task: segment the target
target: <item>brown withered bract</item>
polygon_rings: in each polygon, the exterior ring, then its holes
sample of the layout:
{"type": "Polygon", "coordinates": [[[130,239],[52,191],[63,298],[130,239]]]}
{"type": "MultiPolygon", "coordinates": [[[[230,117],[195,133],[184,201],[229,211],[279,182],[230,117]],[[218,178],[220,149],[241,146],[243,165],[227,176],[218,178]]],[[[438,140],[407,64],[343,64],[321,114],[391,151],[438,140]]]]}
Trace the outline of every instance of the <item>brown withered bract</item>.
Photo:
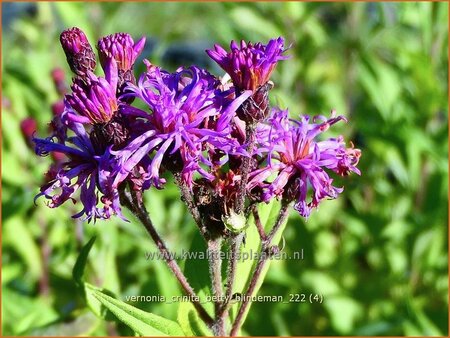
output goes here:
{"type": "Polygon", "coordinates": [[[244,121],[251,123],[253,123],[261,121],[267,117],[269,113],[269,99],[268,95],[270,90],[273,88],[273,82],[269,81],[263,85],[256,89],[255,93],[246,100],[237,111],[238,117],[244,121]]]}
{"type": "Polygon", "coordinates": [[[113,149],[121,149],[125,145],[128,140],[130,135],[130,131],[126,120],[122,118],[118,115],[116,115],[109,122],[105,123],[100,123],[94,124],[93,128],[90,134],[90,138],[94,146],[99,152],[104,152],[108,145],[113,144],[113,149]]]}

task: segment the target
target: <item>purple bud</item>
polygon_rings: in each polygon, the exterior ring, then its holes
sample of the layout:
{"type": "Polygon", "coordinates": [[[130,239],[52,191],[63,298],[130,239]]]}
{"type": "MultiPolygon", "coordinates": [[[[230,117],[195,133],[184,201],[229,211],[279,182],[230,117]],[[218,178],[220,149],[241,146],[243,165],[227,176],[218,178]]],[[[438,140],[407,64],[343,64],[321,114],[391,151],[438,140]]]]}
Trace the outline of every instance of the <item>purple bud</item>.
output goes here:
{"type": "Polygon", "coordinates": [[[63,49],[66,55],[67,61],[71,69],[74,73],[82,78],[86,77],[87,71],[93,71],[96,66],[95,55],[91,46],[86,36],[82,30],[76,27],[73,27],[62,32],[60,36],[60,41],[63,49]]]}
{"type": "Polygon", "coordinates": [[[283,38],[279,37],[278,39],[271,39],[266,46],[260,43],[254,44],[250,43],[246,44],[245,41],[241,41],[240,48],[236,42],[232,41],[230,45],[231,52],[227,52],[221,47],[216,44],[214,50],[207,50],[206,53],[226,71],[230,76],[235,86],[239,91],[250,90],[254,92],[261,86],[265,85],[269,81],[271,74],[279,61],[289,58],[282,55],[285,51],[283,38]]]}
{"type": "Polygon", "coordinates": [[[58,101],[54,103],[53,103],[51,107],[53,115],[56,116],[60,116],[63,112],[65,107],[64,102],[62,99],[58,101]]]}
{"type": "Polygon", "coordinates": [[[51,156],[54,162],[58,164],[64,162],[67,158],[64,153],[55,151],[51,153],[51,156]]]}
{"type": "Polygon", "coordinates": [[[89,122],[93,124],[98,123],[104,123],[109,122],[118,110],[118,102],[116,98],[116,84],[114,83],[110,84],[105,78],[95,76],[93,73],[89,73],[86,82],[76,79],[71,87],[72,89],[72,94],[66,96],[67,101],[73,110],[77,112],[83,121],[89,122]]]}
{"type": "Polygon", "coordinates": [[[51,76],[53,80],[55,87],[59,95],[65,95],[67,92],[67,88],[65,80],[65,75],[64,71],[60,68],[54,68],[51,72],[51,76]]]}
{"type": "Polygon", "coordinates": [[[32,138],[37,128],[37,124],[35,119],[31,117],[28,117],[21,121],[20,126],[21,132],[25,140],[30,147],[32,144],[32,138]]]}
{"type": "Polygon", "coordinates": [[[102,68],[106,71],[109,67],[113,59],[117,64],[119,80],[119,89],[125,81],[135,83],[135,79],[132,70],[134,64],[137,58],[143,50],[145,43],[145,37],[142,38],[135,44],[131,36],[126,33],[114,33],[116,34],[109,35],[102,38],[98,41],[97,48],[99,53],[99,57],[102,68]]]}
{"type": "Polygon", "coordinates": [[[64,71],[60,68],[55,68],[51,71],[51,75],[53,80],[55,84],[62,82],[65,80],[65,75],[64,71]]]}

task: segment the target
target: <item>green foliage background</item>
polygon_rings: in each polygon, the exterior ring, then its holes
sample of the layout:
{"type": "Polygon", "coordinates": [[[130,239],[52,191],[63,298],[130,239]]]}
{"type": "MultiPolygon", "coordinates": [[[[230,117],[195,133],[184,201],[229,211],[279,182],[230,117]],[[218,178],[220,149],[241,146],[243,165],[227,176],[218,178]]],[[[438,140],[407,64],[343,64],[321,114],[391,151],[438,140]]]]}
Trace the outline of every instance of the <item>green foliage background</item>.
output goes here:
{"type": "MultiPolygon", "coordinates": [[[[95,234],[97,239],[88,260],[86,279],[108,290],[124,301],[127,295],[182,295],[176,282],[162,262],[145,260],[145,252],[156,249],[138,223],[115,220],[88,225],[69,218],[80,206],[68,204],[56,209],[48,209],[42,200],[32,203],[51,159],[35,157],[21,136],[19,122],[30,115],[38,120],[40,137],[46,135],[46,124],[51,118],[51,104],[58,99],[49,74],[54,67],[62,67],[70,78],[58,37],[63,28],[79,25],[93,42],[103,35],[119,31],[129,32],[136,39],[145,33],[156,45],[146,56],[154,63],[174,68],[164,51],[171,47],[199,52],[215,43],[228,44],[231,39],[261,41],[282,35],[292,46],[289,52],[291,59],[280,63],[274,75],[273,102],[290,109],[291,114],[327,114],[332,109],[348,117],[350,123],[337,126],[331,133],[342,133],[362,150],[361,177],[354,175],[345,180],[345,191],[338,200],[325,202],[306,222],[293,212],[284,234],[288,254],[304,249],[304,260],[273,261],[260,294],[281,295],[288,301],[290,293],[323,294],[323,304],[295,303],[254,303],[244,327],[244,333],[251,335],[448,335],[448,208],[448,3],[73,3],[38,3],[34,16],[22,17],[2,32],[2,330],[4,335],[57,334],[133,335],[132,331],[123,324],[97,319],[88,309],[72,277],[72,269],[82,246],[95,234]]],[[[181,202],[176,188],[168,184],[166,189],[147,193],[147,203],[157,228],[174,251],[188,250],[196,229],[181,202]]],[[[142,302],[133,304],[141,309],[176,320],[178,303],[142,302]]],[[[211,68],[219,76],[219,69],[211,68]]]]}

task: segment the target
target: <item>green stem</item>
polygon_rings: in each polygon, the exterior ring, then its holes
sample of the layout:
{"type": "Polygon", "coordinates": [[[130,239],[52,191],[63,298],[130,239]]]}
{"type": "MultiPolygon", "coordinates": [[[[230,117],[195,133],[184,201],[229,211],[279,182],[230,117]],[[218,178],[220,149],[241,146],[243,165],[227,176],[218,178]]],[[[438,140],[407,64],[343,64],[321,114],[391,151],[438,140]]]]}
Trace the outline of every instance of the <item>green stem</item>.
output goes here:
{"type": "Polygon", "coordinates": [[[218,237],[216,238],[208,240],[208,255],[210,274],[212,286],[212,292],[215,309],[215,319],[212,327],[214,335],[219,336],[225,336],[225,323],[221,315],[222,302],[223,298],[222,281],[222,275],[221,270],[222,264],[222,260],[220,256],[221,252],[222,238],[218,237]]]}

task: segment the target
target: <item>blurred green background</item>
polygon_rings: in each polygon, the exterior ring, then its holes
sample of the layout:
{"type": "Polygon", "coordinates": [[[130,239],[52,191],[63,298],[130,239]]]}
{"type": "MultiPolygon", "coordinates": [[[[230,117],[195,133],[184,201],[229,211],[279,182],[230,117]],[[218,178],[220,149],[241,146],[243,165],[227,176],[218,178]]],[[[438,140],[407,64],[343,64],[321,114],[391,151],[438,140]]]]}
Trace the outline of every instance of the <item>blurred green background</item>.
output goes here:
{"type": "MultiPolygon", "coordinates": [[[[173,3],[3,3],[2,74],[2,335],[58,334],[63,335],[89,334],[96,335],[133,334],[125,325],[96,319],[87,308],[72,279],[71,271],[80,249],[93,234],[98,237],[89,259],[87,279],[112,291],[123,301],[127,295],[166,295],[182,294],[163,262],[145,260],[145,251],[154,251],[154,246],[138,223],[114,220],[87,225],[70,218],[80,207],[69,203],[57,209],[48,209],[42,199],[32,204],[51,158],[37,158],[21,136],[20,123],[25,117],[34,117],[38,123],[38,135],[47,136],[47,124],[52,117],[51,105],[59,99],[50,75],[54,67],[64,68],[67,82],[71,78],[59,40],[59,32],[75,25],[84,29],[93,45],[100,36],[120,31],[128,32],[136,39],[145,34],[148,40],[144,56],[153,62],[173,70],[179,65],[201,64],[219,76],[221,71],[209,61],[203,50],[217,42],[226,45],[232,38],[266,42],[269,38],[283,36],[292,47],[289,51],[291,59],[281,62],[273,74],[272,103],[289,108],[293,117],[298,114],[328,114],[331,108],[348,117],[350,123],[336,126],[328,135],[342,133],[363,151],[360,166],[362,177],[353,175],[345,179],[345,191],[338,200],[324,202],[306,223],[293,211],[284,235],[287,253],[304,250],[304,260],[274,261],[260,293],[266,295],[283,295],[286,300],[293,293],[316,293],[324,296],[323,304],[295,303],[254,303],[244,327],[244,333],[251,335],[448,335],[448,58],[448,3],[173,3]]],[[[165,190],[147,192],[147,203],[157,228],[173,250],[188,249],[196,230],[173,185],[168,185],[165,190]]],[[[178,304],[141,302],[133,305],[176,320],[178,304]]]]}

